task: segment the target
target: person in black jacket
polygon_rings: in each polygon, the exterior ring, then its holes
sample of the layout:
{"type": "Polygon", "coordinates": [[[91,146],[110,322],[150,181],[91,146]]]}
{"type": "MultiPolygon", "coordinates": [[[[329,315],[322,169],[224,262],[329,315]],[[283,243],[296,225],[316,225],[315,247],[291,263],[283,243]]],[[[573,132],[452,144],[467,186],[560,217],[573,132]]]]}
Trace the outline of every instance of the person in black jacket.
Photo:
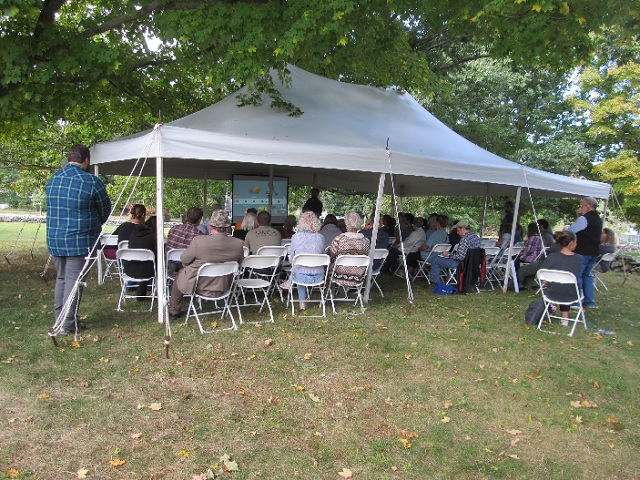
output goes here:
{"type": "MultiPolygon", "coordinates": [[[[157,236],[156,232],[157,220],[156,216],[152,216],[144,223],[135,227],[129,239],[129,249],[138,248],[151,250],[156,257],[156,248],[157,236]]],[[[127,261],[124,266],[125,273],[133,277],[155,277],[154,263],[149,261],[143,262],[139,262],[127,261]]],[[[136,290],[137,300],[144,301],[150,281],[139,282],[136,290]]]]}

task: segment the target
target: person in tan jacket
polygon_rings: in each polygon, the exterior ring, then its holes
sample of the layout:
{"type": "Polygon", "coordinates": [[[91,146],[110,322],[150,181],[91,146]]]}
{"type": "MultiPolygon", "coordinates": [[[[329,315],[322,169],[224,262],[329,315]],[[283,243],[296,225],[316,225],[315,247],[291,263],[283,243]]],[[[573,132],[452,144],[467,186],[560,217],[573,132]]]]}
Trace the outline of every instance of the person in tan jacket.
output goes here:
{"type": "MultiPolygon", "coordinates": [[[[225,210],[218,209],[213,211],[209,223],[210,235],[201,235],[194,237],[190,245],[181,256],[181,262],[184,267],[179,271],[178,275],[172,285],[169,307],[169,316],[174,319],[184,314],[180,309],[181,302],[184,296],[192,293],[194,288],[198,270],[204,263],[220,263],[230,261],[242,262],[244,256],[242,240],[227,235],[229,223],[225,210]]],[[[198,286],[198,291],[208,295],[214,296],[226,290],[229,286],[230,278],[204,279],[198,286]]]]}

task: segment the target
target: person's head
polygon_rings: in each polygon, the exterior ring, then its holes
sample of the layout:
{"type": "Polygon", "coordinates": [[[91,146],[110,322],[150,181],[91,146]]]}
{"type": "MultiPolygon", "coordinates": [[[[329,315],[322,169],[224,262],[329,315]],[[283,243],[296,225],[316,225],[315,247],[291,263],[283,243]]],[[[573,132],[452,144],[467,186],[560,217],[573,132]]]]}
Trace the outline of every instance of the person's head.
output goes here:
{"type": "Polygon", "coordinates": [[[310,192],[312,198],[316,198],[318,197],[320,192],[318,188],[312,188],[310,192]]]}
{"type": "Polygon", "coordinates": [[[404,213],[405,221],[406,221],[406,225],[412,225],[414,221],[415,218],[413,214],[409,213],[404,213]]]}
{"type": "Polygon", "coordinates": [[[203,210],[197,207],[192,207],[187,211],[186,220],[189,223],[194,225],[198,225],[201,223],[203,216],[203,210]]]}
{"type": "Polygon", "coordinates": [[[538,224],[535,222],[531,222],[533,223],[528,224],[527,231],[527,235],[529,239],[533,236],[538,235],[539,231],[538,230],[538,224]]]}
{"type": "Polygon", "coordinates": [[[337,225],[338,220],[336,216],[333,214],[327,214],[324,219],[322,226],[324,226],[330,224],[337,225]]]}
{"type": "Polygon", "coordinates": [[[344,233],[345,232],[347,231],[346,223],[344,218],[340,218],[339,220],[338,218],[336,225],[340,231],[344,233]]]}
{"type": "Polygon", "coordinates": [[[425,221],[425,219],[421,217],[416,217],[418,218],[415,218],[412,224],[414,229],[416,230],[424,227],[425,221]]]}
{"type": "Polygon", "coordinates": [[[67,157],[68,161],[79,165],[86,171],[88,171],[90,166],[90,150],[86,147],[80,144],[76,144],[69,149],[67,157]]]}
{"type": "Polygon", "coordinates": [[[285,229],[292,230],[296,227],[297,223],[297,218],[293,215],[288,215],[284,220],[283,222],[283,226],[285,229]]]}
{"type": "Polygon", "coordinates": [[[249,231],[257,227],[257,217],[256,213],[250,212],[248,212],[243,219],[241,223],[241,230],[248,231],[249,231]]]}
{"type": "Polygon", "coordinates": [[[361,229],[362,223],[361,217],[355,212],[350,212],[345,215],[344,219],[346,230],[350,232],[356,232],[361,229]]]}
{"type": "Polygon", "coordinates": [[[257,218],[259,226],[269,226],[271,222],[271,215],[268,211],[264,210],[258,214],[257,218]]]}
{"type": "Polygon", "coordinates": [[[540,227],[540,228],[543,232],[549,230],[549,222],[545,219],[539,219],[537,222],[537,223],[540,227]]]}
{"type": "Polygon", "coordinates": [[[391,215],[386,214],[382,216],[382,221],[384,225],[387,229],[392,230],[394,229],[396,225],[396,221],[395,220],[391,215]]]}
{"type": "Polygon", "coordinates": [[[512,212],[514,208],[513,202],[511,201],[506,201],[504,204],[504,211],[507,212],[512,212]]]}
{"type": "Polygon", "coordinates": [[[298,232],[305,231],[315,233],[319,232],[321,228],[320,220],[314,212],[310,211],[307,211],[302,213],[298,222],[298,232]]]}
{"type": "Polygon", "coordinates": [[[428,227],[431,229],[436,229],[436,223],[438,215],[439,214],[433,213],[432,213],[427,217],[428,227]]]}
{"type": "Polygon", "coordinates": [[[258,212],[256,208],[252,207],[251,207],[246,210],[246,214],[252,213],[256,215],[257,217],[258,212]]]}
{"type": "Polygon", "coordinates": [[[144,205],[140,204],[136,204],[131,207],[130,212],[131,220],[139,223],[143,223],[145,221],[146,213],[146,208],[144,205]]]}
{"type": "Polygon", "coordinates": [[[466,233],[470,231],[470,226],[467,220],[458,220],[453,226],[457,232],[460,237],[464,236],[466,233]]]}
{"type": "Polygon", "coordinates": [[[601,242],[606,244],[615,245],[616,241],[615,238],[615,234],[613,230],[609,228],[604,228],[602,232],[601,238],[601,242]]]}
{"type": "Polygon", "coordinates": [[[573,251],[577,243],[576,239],[576,235],[572,232],[568,230],[563,230],[557,234],[556,238],[556,242],[561,246],[563,250],[568,250],[573,251]]]}
{"type": "Polygon", "coordinates": [[[441,230],[447,227],[447,220],[445,216],[441,215],[437,215],[436,219],[435,220],[435,227],[437,230],[441,230]]]}
{"type": "Polygon", "coordinates": [[[151,215],[143,224],[143,228],[155,231],[157,227],[157,218],[155,215],[151,215]]]}
{"type": "Polygon", "coordinates": [[[578,210],[578,213],[582,215],[591,211],[593,211],[597,209],[597,201],[598,200],[593,197],[586,197],[582,199],[581,204],[578,210]]]}
{"type": "Polygon", "coordinates": [[[209,222],[209,229],[212,234],[226,234],[230,225],[227,215],[226,211],[222,209],[217,209],[212,212],[209,222]]]}

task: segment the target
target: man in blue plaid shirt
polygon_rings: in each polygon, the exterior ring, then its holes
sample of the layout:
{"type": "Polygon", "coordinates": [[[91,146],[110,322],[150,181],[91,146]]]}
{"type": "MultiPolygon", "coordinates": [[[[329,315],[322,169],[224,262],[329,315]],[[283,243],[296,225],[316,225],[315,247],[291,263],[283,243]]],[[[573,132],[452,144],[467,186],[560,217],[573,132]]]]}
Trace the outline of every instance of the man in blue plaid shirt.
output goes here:
{"type": "MultiPolygon", "coordinates": [[[[54,173],[45,186],[47,210],[46,235],[48,251],[53,257],[57,273],[54,295],[54,315],[57,320],[83,268],[86,258],[99,237],[102,226],[110,216],[111,204],[104,185],[100,179],[88,172],[90,165],[90,150],[82,145],[75,145],[68,151],[68,163],[66,167],[54,173]]],[[[63,324],[61,334],[74,333],[77,323],[76,316],[81,295],[81,287],[73,300],[63,324]]]]}

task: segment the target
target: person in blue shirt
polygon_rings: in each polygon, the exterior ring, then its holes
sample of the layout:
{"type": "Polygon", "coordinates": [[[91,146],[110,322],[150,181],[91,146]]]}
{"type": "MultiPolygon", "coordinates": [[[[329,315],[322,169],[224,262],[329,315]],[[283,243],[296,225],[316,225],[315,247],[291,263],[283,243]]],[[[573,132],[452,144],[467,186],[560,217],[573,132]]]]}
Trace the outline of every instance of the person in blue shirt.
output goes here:
{"type": "MultiPolygon", "coordinates": [[[[68,163],[66,167],[54,173],[45,186],[47,210],[46,231],[47,248],[53,258],[57,273],[54,294],[54,317],[57,321],[71,292],[83,269],[86,259],[101,233],[101,228],[111,213],[111,203],[104,185],[100,179],[88,172],[90,165],[90,150],[82,145],[75,145],[68,151],[68,163]]],[[[77,312],[81,295],[81,288],[79,287],[62,325],[61,335],[73,333],[77,326],[77,312]]]]}

